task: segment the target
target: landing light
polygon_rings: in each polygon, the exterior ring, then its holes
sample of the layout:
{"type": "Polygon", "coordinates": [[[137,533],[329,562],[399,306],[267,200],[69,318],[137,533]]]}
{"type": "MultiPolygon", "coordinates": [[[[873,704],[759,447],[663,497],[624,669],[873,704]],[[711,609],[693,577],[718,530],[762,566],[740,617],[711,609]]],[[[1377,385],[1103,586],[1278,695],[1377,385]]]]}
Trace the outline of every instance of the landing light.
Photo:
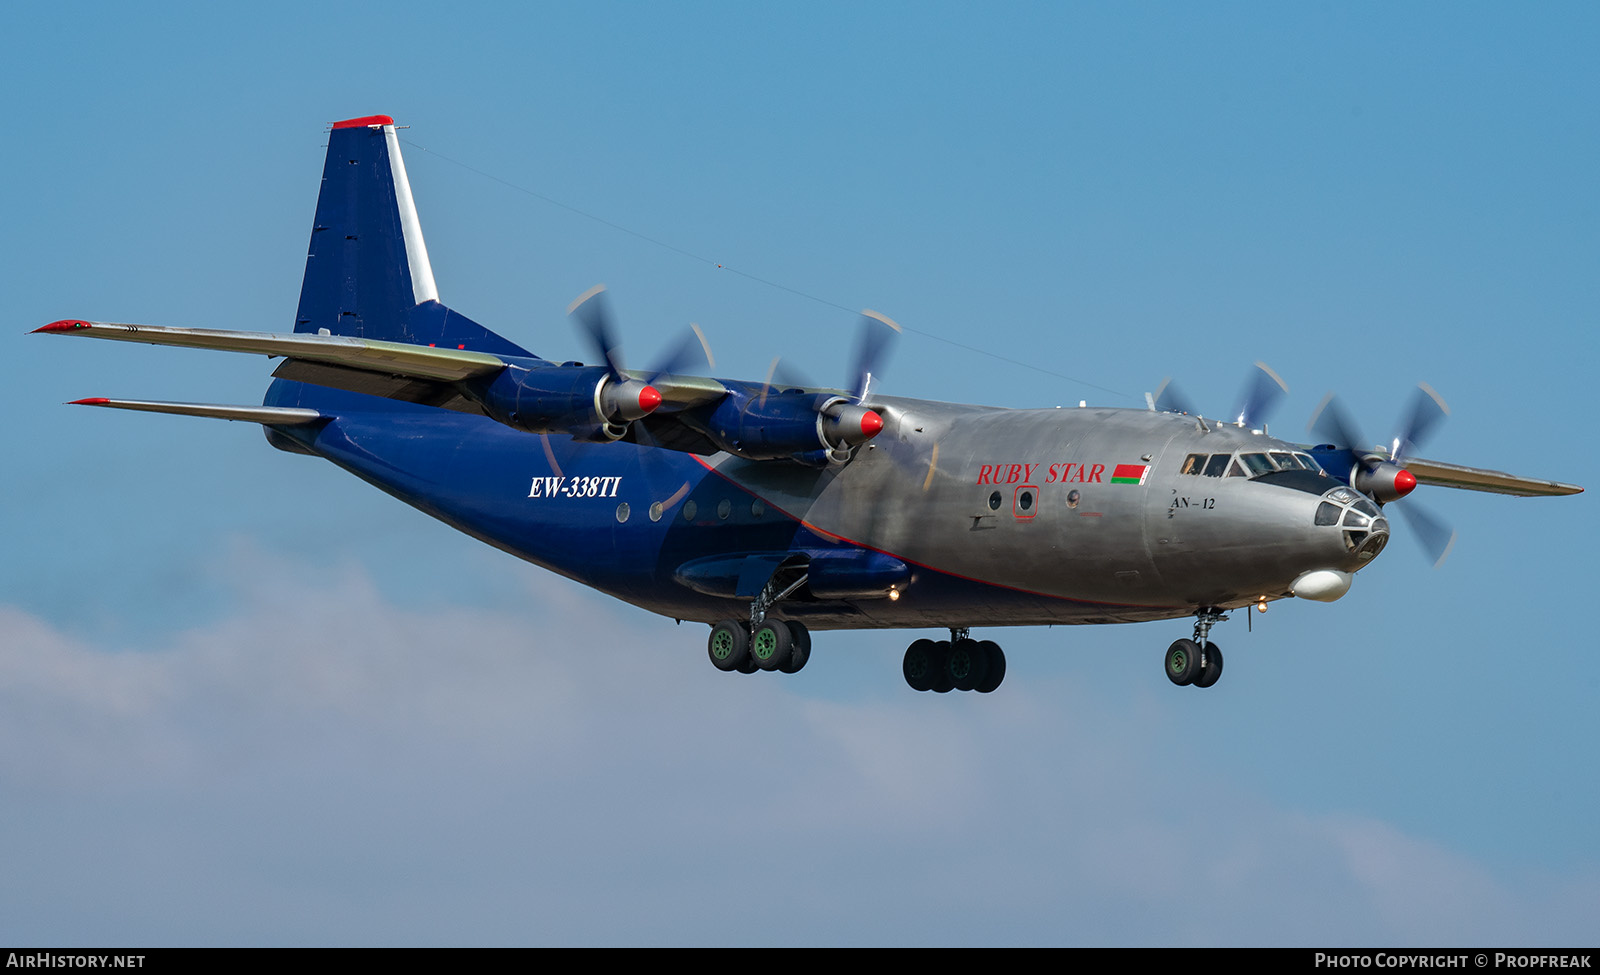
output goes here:
{"type": "Polygon", "coordinates": [[[891,587],[888,593],[888,598],[892,601],[896,601],[900,598],[900,594],[897,589],[891,587]]]}
{"type": "Polygon", "coordinates": [[[1268,606],[1267,596],[1260,596],[1257,602],[1256,609],[1257,613],[1266,613],[1268,606]]]}

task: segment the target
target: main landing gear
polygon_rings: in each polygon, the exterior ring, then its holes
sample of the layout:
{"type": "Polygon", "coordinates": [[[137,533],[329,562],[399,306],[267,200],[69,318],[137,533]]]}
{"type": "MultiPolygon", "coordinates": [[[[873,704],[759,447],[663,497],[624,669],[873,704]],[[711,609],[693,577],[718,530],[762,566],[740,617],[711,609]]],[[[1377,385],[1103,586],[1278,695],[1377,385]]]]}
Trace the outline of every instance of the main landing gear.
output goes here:
{"type": "Polygon", "coordinates": [[[713,626],[708,643],[708,650],[711,661],[719,670],[752,673],[761,670],[794,673],[802,669],[809,658],[811,644],[809,630],[800,622],[779,620],[768,618],[753,627],[743,621],[723,620],[713,626]]]}
{"type": "Polygon", "coordinates": [[[794,673],[799,671],[809,659],[811,644],[809,630],[802,623],[768,618],[767,613],[772,606],[791,593],[807,580],[803,573],[781,591],[774,577],[752,603],[749,622],[729,619],[715,623],[708,640],[708,651],[711,661],[719,670],[751,673],[760,670],[794,673]]]}
{"type": "Polygon", "coordinates": [[[1214,685],[1220,677],[1224,663],[1221,649],[1208,639],[1211,626],[1228,618],[1226,614],[1214,609],[1205,609],[1198,612],[1193,639],[1181,639],[1174,642],[1167,649],[1164,660],[1167,676],[1176,686],[1191,685],[1204,688],[1214,685]]]}
{"type": "Polygon", "coordinates": [[[903,674],[908,685],[914,690],[946,693],[953,689],[986,693],[994,691],[1003,680],[1006,668],[1005,657],[1000,647],[992,641],[972,641],[966,628],[952,628],[950,641],[917,640],[907,648],[903,662],[903,674]]]}

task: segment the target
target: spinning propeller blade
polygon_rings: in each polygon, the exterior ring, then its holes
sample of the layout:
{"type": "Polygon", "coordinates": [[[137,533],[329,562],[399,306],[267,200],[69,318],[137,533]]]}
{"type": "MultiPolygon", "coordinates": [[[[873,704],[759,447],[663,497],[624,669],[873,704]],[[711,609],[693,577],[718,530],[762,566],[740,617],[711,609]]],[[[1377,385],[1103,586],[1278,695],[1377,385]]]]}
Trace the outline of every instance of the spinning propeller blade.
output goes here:
{"type": "Polygon", "coordinates": [[[1419,543],[1432,561],[1434,568],[1441,566],[1452,549],[1457,537],[1455,529],[1413,502],[1400,507],[1401,512],[1406,518],[1419,543]]]}
{"type": "Polygon", "coordinates": [[[615,381],[624,379],[619,348],[611,322],[611,318],[605,297],[606,289],[605,284],[597,284],[574,300],[567,310],[598,355],[599,360],[607,365],[615,381]]]}
{"type": "Polygon", "coordinates": [[[1184,396],[1172,379],[1169,377],[1163,380],[1153,399],[1154,409],[1159,412],[1174,412],[1194,416],[1199,415],[1193,408],[1188,398],[1184,396]]]}
{"type": "Polygon", "coordinates": [[[1264,362],[1256,361],[1254,374],[1247,382],[1240,407],[1235,411],[1235,420],[1239,425],[1251,429],[1264,429],[1270,414],[1288,391],[1286,383],[1264,362]]]}
{"type": "Polygon", "coordinates": [[[1437,392],[1425,383],[1420,383],[1414,396],[1410,414],[1393,439],[1390,452],[1391,459],[1398,462],[1401,457],[1412,452],[1413,448],[1421,447],[1449,413],[1449,409],[1437,392]]]}
{"type": "Polygon", "coordinates": [[[870,395],[873,379],[880,369],[893,340],[902,330],[898,324],[880,313],[869,310],[863,310],[856,356],[852,371],[851,402],[859,405],[870,395]]]}
{"type": "Polygon", "coordinates": [[[1307,426],[1308,431],[1325,442],[1348,451],[1357,465],[1369,470],[1368,456],[1357,449],[1357,445],[1365,442],[1349,416],[1331,391],[1323,399],[1314,412],[1307,426]]]}

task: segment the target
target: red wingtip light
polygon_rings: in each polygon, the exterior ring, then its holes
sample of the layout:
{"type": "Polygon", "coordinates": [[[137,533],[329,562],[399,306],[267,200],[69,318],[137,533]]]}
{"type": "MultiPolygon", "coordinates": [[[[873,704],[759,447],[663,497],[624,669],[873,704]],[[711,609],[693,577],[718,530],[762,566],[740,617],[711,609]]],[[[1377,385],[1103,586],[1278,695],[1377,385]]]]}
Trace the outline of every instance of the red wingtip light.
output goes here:
{"type": "Polygon", "coordinates": [[[861,430],[863,435],[868,438],[874,437],[882,430],[884,425],[882,417],[874,411],[868,409],[861,418],[861,430]]]}
{"type": "Polygon", "coordinates": [[[108,398],[98,397],[70,401],[69,405],[107,405],[110,401],[108,398]]]}
{"type": "Polygon", "coordinates": [[[384,115],[371,115],[334,122],[331,128],[336,129],[364,127],[395,124],[391,116],[384,115]]]}
{"type": "Polygon", "coordinates": [[[659,391],[652,386],[646,384],[639,393],[639,408],[647,413],[654,411],[662,403],[662,397],[659,391]]]}
{"type": "Polygon", "coordinates": [[[78,320],[60,320],[43,326],[34,330],[34,333],[49,332],[63,332],[91,327],[89,322],[78,320]]]}
{"type": "Polygon", "coordinates": [[[1395,476],[1394,486],[1398,496],[1403,497],[1409,494],[1418,484],[1417,479],[1408,470],[1402,469],[1395,476]]]}

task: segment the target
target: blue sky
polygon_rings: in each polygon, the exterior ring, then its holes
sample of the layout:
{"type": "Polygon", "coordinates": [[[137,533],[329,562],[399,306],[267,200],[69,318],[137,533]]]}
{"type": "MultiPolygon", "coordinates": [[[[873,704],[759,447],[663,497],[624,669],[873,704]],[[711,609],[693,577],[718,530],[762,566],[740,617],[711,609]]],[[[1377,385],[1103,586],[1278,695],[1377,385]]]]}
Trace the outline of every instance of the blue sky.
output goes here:
{"type": "Polygon", "coordinates": [[[1462,537],[1438,571],[1403,537],[1334,605],[1285,603],[1217,630],[1229,671],[1208,693],[1169,686],[1158,657],[1184,624],[1006,630],[1009,678],[997,695],[914,695],[897,673],[907,633],[823,634],[807,671],[788,680],[728,678],[706,664],[703,630],[643,615],[454,533],[323,463],[270,450],[254,427],[61,407],[90,394],[255,403],[270,367],[260,359],[24,336],[58,317],[271,330],[290,329],[329,121],[382,111],[396,117],[443,301],[546,356],[581,355],[563,308],[594,282],[608,283],[632,359],[645,360],[691,319],[710,335],[720,375],[760,377],[775,354],[819,379],[844,375],[858,307],[878,308],[915,330],[896,349],[883,384],[895,394],[1013,406],[1136,405],[1169,374],[1211,412],[1231,407],[1250,361],[1266,360],[1291,384],[1273,431],[1297,436],[1323,393],[1335,388],[1373,440],[1387,437],[1416,381],[1429,381],[1454,411],[1426,456],[1596,485],[1585,406],[1595,360],[1600,12],[1585,4],[1497,5],[873,5],[280,5],[249,13],[212,5],[66,5],[5,10],[8,151],[0,161],[1,253],[15,312],[0,362],[5,413],[0,559],[0,940],[16,944],[758,943],[763,944],[1582,944],[1600,932],[1596,677],[1583,608],[1592,591],[1593,496],[1529,500],[1418,490],[1462,537]],[[532,192],[677,248],[631,237],[532,192]]]}

